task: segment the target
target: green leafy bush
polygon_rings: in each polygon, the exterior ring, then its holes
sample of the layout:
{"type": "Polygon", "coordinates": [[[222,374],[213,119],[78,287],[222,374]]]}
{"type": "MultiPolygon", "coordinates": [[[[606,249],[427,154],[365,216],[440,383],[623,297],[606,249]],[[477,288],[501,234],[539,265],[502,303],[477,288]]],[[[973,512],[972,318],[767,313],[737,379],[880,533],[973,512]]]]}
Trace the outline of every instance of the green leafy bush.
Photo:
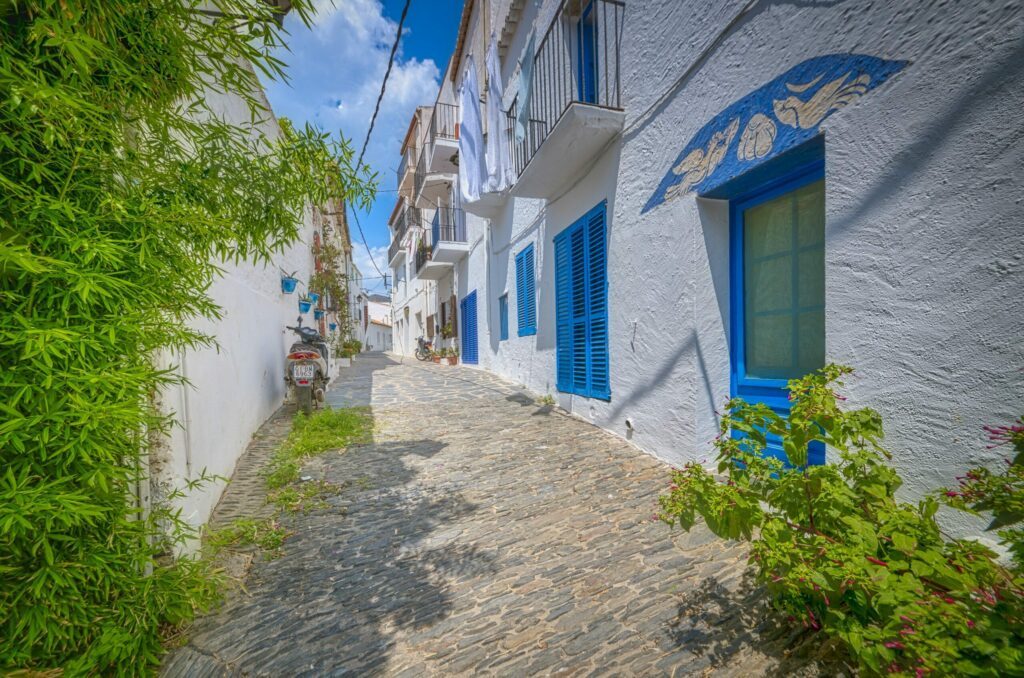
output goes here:
{"type": "MultiPolygon", "coordinates": [[[[789,383],[792,411],[785,419],[763,405],[730,400],[716,443],[719,479],[695,463],[675,472],[669,493],[661,497],[661,519],[689,530],[700,515],[717,536],[751,541],[750,561],[777,608],[793,621],[841,639],[866,674],[931,675],[1020,675],[1024,670],[1024,581],[1020,569],[1003,568],[992,551],[973,541],[944,539],[934,517],[940,504],[931,496],[912,506],[893,497],[902,482],[881,446],[882,424],[879,414],[870,409],[841,410],[833,388],[850,369],[831,365],[816,373],[789,383]],[[813,440],[829,445],[838,455],[838,463],[806,467],[808,446],[813,440]],[[792,467],[764,454],[767,433],[779,436],[792,467]]],[[[983,494],[988,502],[991,475],[969,476],[957,496],[965,505],[983,494]]],[[[1020,501],[1020,484],[1007,494],[1020,501]]]]}
{"type": "MultiPolygon", "coordinates": [[[[256,0],[18,0],[0,3],[0,366],[0,645],[0,667],[64,668],[67,674],[136,674],[151,671],[161,650],[160,629],[185,622],[215,598],[215,588],[201,562],[167,558],[188,530],[176,513],[160,506],[145,514],[135,507],[148,444],[171,423],[153,404],[153,395],[181,378],[157,366],[157,357],[212,342],[193,328],[195,317],[218,318],[219,311],[206,294],[223,261],[264,261],[296,238],[307,206],[338,197],[366,203],[373,189],[354,172],[350,147],[313,128],[296,129],[283,121],[280,135],[261,122],[268,117],[255,72],[280,77],[282,65],[269,55],[281,38],[270,4],[256,0]],[[212,92],[233,92],[250,109],[251,123],[227,122],[210,102],[212,92]],[[230,18],[214,20],[200,9],[213,9],[230,18]]],[[[293,10],[308,21],[313,0],[292,0],[293,10]]]]}

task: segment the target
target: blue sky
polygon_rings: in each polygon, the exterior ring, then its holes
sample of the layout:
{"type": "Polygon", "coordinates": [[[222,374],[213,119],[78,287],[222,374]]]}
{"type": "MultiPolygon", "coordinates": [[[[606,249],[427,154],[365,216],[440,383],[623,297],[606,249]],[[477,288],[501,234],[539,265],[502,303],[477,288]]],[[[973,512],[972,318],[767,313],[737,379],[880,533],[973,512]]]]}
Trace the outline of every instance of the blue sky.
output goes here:
{"type": "MultiPolygon", "coordinates": [[[[290,83],[265,82],[267,95],[276,114],[300,123],[308,121],[332,133],[347,136],[359,152],[370,121],[405,0],[316,0],[319,9],[313,29],[307,29],[297,17],[287,16],[285,22],[288,46],[274,55],[287,63],[290,83]]],[[[395,203],[395,170],[400,160],[399,147],[416,106],[433,103],[440,80],[454,46],[463,0],[412,0],[396,58],[364,161],[380,174],[378,198],[368,215],[363,211],[358,216],[377,265],[387,273],[388,217],[395,203]]],[[[350,218],[355,260],[365,278],[362,287],[381,292],[381,284],[361,242],[355,224],[350,218]]]]}

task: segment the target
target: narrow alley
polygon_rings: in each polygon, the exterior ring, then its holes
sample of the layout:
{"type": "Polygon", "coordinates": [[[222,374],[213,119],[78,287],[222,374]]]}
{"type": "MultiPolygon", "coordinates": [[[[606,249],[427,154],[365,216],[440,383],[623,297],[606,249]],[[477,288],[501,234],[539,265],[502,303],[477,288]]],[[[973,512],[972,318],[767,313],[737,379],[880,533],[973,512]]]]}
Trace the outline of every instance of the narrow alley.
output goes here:
{"type": "MultiPolygon", "coordinates": [[[[374,442],[320,457],[302,472],[347,486],[325,509],[289,518],[283,556],[273,560],[256,559],[242,590],[214,615],[198,621],[187,644],[168,658],[163,669],[166,676],[272,675],[276,676],[486,674],[513,675],[758,675],[778,671],[786,640],[743,581],[744,549],[724,544],[701,527],[688,535],[651,520],[658,494],[667,485],[667,467],[616,437],[537,402],[530,393],[483,371],[366,353],[347,369],[329,395],[332,407],[372,406],[374,442]]],[[[277,416],[265,426],[235,476],[252,477],[260,453],[288,431],[287,416],[277,416]]],[[[263,488],[237,480],[228,487],[213,523],[253,498],[263,488]]]]}

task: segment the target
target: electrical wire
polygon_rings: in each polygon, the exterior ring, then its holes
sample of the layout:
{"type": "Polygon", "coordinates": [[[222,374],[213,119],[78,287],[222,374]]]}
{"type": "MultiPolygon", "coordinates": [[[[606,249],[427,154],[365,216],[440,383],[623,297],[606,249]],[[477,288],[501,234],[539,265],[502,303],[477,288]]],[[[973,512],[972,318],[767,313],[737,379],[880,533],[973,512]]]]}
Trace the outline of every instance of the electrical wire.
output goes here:
{"type": "MultiPolygon", "coordinates": [[[[386,85],[393,67],[394,60],[401,37],[404,23],[412,0],[406,0],[397,29],[395,40],[392,46],[387,67],[376,103],[373,115],[356,165],[357,169],[362,167],[363,158],[379,112],[382,100],[386,90],[386,85]]],[[[386,289],[386,276],[381,271],[373,257],[371,249],[368,244],[354,207],[351,209],[363,244],[366,250],[369,260],[380,277],[384,279],[386,289]]]]}

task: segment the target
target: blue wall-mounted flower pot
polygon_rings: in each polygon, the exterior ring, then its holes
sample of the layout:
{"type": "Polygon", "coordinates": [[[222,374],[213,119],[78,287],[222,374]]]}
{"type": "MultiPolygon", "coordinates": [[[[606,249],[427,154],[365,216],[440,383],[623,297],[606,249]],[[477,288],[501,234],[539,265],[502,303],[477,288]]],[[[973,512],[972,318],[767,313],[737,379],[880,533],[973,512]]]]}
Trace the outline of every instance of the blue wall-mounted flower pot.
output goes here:
{"type": "Polygon", "coordinates": [[[316,293],[311,293],[308,295],[312,304],[314,304],[314,305],[318,303],[320,298],[320,295],[316,293]]]}
{"type": "Polygon", "coordinates": [[[311,301],[307,300],[300,300],[298,303],[300,313],[308,313],[312,305],[311,301]]]}
{"type": "Polygon", "coordinates": [[[291,294],[295,292],[297,286],[298,280],[297,278],[285,276],[281,278],[281,286],[283,294],[291,294]]]}
{"type": "Polygon", "coordinates": [[[318,320],[324,317],[325,311],[320,309],[316,309],[315,311],[314,309],[314,318],[318,320]]]}
{"type": "Polygon", "coordinates": [[[331,332],[336,331],[337,327],[337,324],[335,323],[329,323],[329,328],[331,332]]]}

